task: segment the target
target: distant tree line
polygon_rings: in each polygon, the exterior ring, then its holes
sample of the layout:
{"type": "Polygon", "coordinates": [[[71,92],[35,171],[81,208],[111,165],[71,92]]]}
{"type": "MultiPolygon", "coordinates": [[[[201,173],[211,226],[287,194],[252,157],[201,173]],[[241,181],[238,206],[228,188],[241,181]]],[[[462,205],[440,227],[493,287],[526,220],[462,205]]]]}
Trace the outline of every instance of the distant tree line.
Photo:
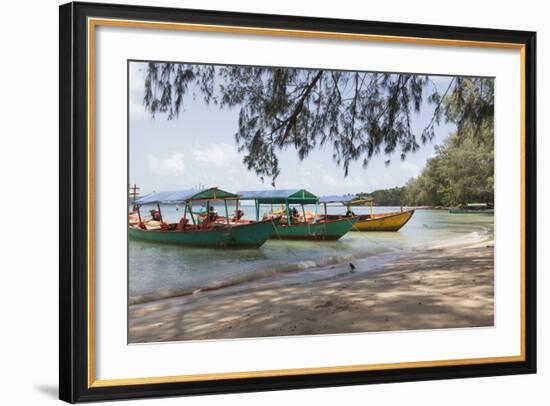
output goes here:
{"type": "Polygon", "coordinates": [[[377,190],[370,193],[359,193],[357,197],[364,198],[372,197],[374,201],[373,204],[379,206],[400,206],[404,204],[405,198],[405,187],[393,187],[395,188],[377,190]]]}

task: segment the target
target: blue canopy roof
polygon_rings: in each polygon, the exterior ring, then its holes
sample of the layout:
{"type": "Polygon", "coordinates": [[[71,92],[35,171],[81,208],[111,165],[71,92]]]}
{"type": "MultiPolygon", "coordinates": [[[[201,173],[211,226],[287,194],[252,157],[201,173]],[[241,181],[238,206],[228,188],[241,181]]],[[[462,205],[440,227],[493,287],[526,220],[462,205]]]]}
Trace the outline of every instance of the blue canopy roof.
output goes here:
{"type": "Polygon", "coordinates": [[[274,189],[272,190],[246,191],[239,191],[237,193],[242,200],[255,200],[261,203],[272,203],[276,204],[281,203],[308,204],[316,204],[318,201],[318,197],[305,189],[290,189],[278,190],[274,189]]]}
{"type": "Polygon", "coordinates": [[[212,188],[204,189],[202,190],[192,189],[177,191],[158,192],[149,194],[134,201],[134,204],[141,205],[148,204],[161,203],[168,204],[181,203],[185,201],[202,200],[234,199],[238,199],[238,196],[232,193],[214,187],[212,188]]]}
{"type": "Polygon", "coordinates": [[[347,195],[330,195],[322,196],[319,198],[319,202],[322,203],[347,203],[355,199],[357,197],[354,195],[349,194],[347,195]]]}
{"type": "Polygon", "coordinates": [[[147,195],[140,198],[136,199],[134,203],[140,205],[158,203],[173,203],[182,202],[197,192],[197,190],[184,190],[182,191],[177,191],[155,192],[147,195]]]}

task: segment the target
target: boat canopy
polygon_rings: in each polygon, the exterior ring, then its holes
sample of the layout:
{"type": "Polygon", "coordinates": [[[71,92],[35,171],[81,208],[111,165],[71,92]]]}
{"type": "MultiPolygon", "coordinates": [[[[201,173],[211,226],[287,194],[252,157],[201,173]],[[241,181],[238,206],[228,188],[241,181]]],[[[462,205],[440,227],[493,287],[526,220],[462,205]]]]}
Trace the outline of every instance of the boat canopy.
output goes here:
{"type": "Polygon", "coordinates": [[[319,203],[348,203],[356,199],[355,195],[348,194],[350,195],[333,195],[321,196],[319,199],[319,203]]]}
{"type": "Polygon", "coordinates": [[[173,204],[192,201],[209,200],[219,200],[238,199],[239,197],[235,194],[214,187],[201,190],[193,189],[177,191],[158,192],[149,194],[134,201],[134,204],[141,205],[158,203],[173,204]]]}
{"type": "Polygon", "coordinates": [[[263,204],[308,204],[317,204],[319,200],[317,196],[304,189],[289,189],[285,190],[271,190],[249,191],[243,191],[237,192],[241,200],[254,200],[258,203],[263,204]]]}
{"type": "Polygon", "coordinates": [[[490,207],[490,205],[486,203],[468,203],[466,206],[466,207],[471,208],[486,208],[490,207]]]}

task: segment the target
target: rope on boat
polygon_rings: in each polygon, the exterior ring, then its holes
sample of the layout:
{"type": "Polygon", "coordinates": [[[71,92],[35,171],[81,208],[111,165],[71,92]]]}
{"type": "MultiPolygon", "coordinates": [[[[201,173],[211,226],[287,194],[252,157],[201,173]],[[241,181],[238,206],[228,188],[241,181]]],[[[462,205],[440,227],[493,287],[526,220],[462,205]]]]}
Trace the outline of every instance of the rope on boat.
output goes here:
{"type": "Polygon", "coordinates": [[[272,224],[277,235],[280,241],[281,239],[282,241],[282,239],[278,231],[276,224],[274,223],[272,218],[271,217],[270,221],[272,224]]]}
{"type": "MultiPolygon", "coordinates": [[[[273,219],[270,219],[271,222],[280,241],[282,241],[282,237],[281,237],[277,227],[273,221],[273,219]]],[[[292,254],[296,256],[297,256],[297,253],[292,250],[291,248],[287,248],[288,251],[292,254]]]]}

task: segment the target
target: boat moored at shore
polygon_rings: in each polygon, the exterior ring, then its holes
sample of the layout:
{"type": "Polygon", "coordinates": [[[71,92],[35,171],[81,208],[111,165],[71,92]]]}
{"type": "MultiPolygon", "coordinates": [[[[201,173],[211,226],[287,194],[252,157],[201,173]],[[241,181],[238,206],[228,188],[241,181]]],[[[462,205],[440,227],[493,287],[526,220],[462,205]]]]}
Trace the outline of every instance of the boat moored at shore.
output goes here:
{"type": "Polygon", "coordinates": [[[269,237],[274,232],[274,228],[278,220],[267,220],[253,223],[246,223],[230,226],[217,226],[207,229],[167,230],[146,230],[136,227],[129,227],[129,236],[136,239],[144,240],[154,242],[177,244],[196,247],[237,248],[259,248],[269,237]]]}
{"type": "Polygon", "coordinates": [[[370,213],[356,216],[353,212],[348,203],[356,198],[350,195],[343,196],[324,196],[320,198],[320,203],[324,205],[324,215],[319,216],[327,220],[335,220],[343,218],[350,218],[357,217],[357,220],[350,231],[397,231],[403,227],[412,217],[415,210],[403,210],[395,212],[379,213],[374,214],[372,205],[374,199],[364,199],[366,204],[370,204],[370,213]],[[347,211],[345,215],[331,214],[327,214],[327,204],[334,203],[342,204],[347,207],[347,211]]]}
{"type": "Polygon", "coordinates": [[[334,241],[339,239],[349,231],[350,231],[359,218],[353,217],[333,219],[321,219],[311,212],[305,210],[305,205],[316,205],[320,202],[318,197],[304,189],[288,189],[282,190],[242,191],[237,193],[241,200],[254,200],[256,210],[256,219],[260,221],[260,209],[262,204],[267,204],[271,206],[271,210],[264,219],[280,219],[271,238],[274,239],[329,241],[334,241]],[[281,210],[274,210],[275,205],[281,205],[281,210]],[[296,209],[296,205],[301,206],[301,213],[296,209]]]}
{"type": "Polygon", "coordinates": [[[484,203],[471,203],[464,206],[449,208],[449,213],[454,214],[494,214],[494,208],[492,205],[484,203]]]}
{"type": "Polygon", "coordinates": [[[136,207],[139,220],[137,224],[129,226],[129,237],[142,240],[198,247],[229,248],[259,248],[273,233],[280,219],[272,219],[254,222],[238,222],[238,196],[217,188],[210,188],[202,190],[190,190],[154,193],[138,199],[133,203],[136,207]],[[174,204],[181,203],[185,205],[184,214],[178,223],[170,223],[163,221],[160,203],[167,203],[174,204]],[[145,204],[157,204],[157,210],[153,210],[153,217],[152,221],[145,222],[139,211],[139,207],[145,204]],[[217,215],[210,210],[212,201],[223,201],[226,216],[219,219],[217,215]],[[193,203],[206,203],[207,209],[206,214],[193,213],[193,203]],[[229,215],[227,201],[234,201],[236,205],[236,212],[232,219],[229,215]]]}

